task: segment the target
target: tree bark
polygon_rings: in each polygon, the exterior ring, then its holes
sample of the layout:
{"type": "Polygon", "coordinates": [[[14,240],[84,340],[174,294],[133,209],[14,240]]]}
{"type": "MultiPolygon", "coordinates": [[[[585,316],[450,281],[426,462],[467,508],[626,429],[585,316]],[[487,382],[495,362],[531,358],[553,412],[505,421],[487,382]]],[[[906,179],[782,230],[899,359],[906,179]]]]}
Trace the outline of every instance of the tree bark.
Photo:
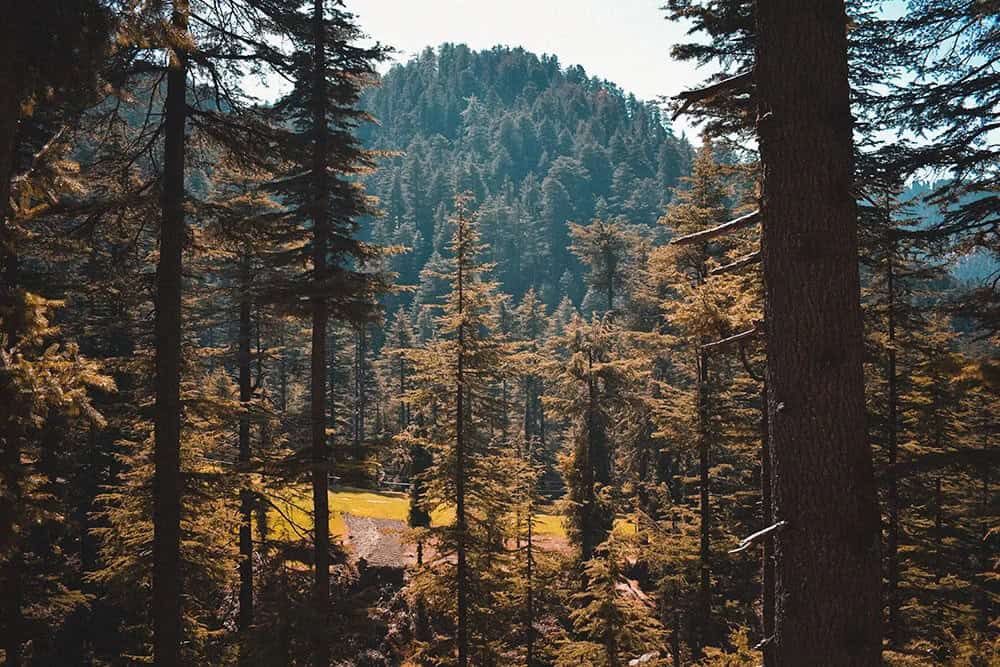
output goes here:
{"type": "MultiPolygon", "coordinates": [[[[182,593],[180,541],[181,502],[180,443],[181,412],[180,387],[182,336],[182,254],[185,235],[184,207],[188,55],[180,48],[171,48],[170,53],[164,126],[164,148],[161,205],[161,224],[156,282],[154,341],[156,353],[155,373],[153,515],[154,532],[152,590],[153,642],[154,660],[157,667],[173,667],[180,664],[180,649],[182,638],[181,597],[182,593]]],[[[187,0],[174,0],[171,20],[173,29],[180,33],[187,33],[189,8],[187,0]]]]}
{"type": "MultiPolygon", "coordinates": [[[[329,472],[326,433],[326,344],[329,304],[319,288],[312,301],[311,364],[311,412],[312,486],[314,513],[314,553],[313,622],[311,628],[313,656],[313,667],[330,667],[330,649],[327,634],[329,599],[329,563],[330,559],[328,477],[329,472]]],[[[312,197],[313,249],[313,277],[318,289],[327,274],[327,248],[329,229],[329,194],[327,173],[329,132],[326,90],[326,25],[324,13],[324,0],[313,0],[313,89],[312,93],[313,131],[312,197]]]]}
{"type": "MultiPolygon", "coordinates": [[[[3,602],[0,606],[6,627],[2,645],[5,651],[5,663],[7,667],[18,667],[21,663],[21,630],[23,626],[21,603],[21,559],[16,537],[17,514],[20,510],[21,446],[20,428],[14,417],[5,411],[4,435],[5,445],[2,461],[4,479],[10,499],[0,498],[0,554],[5,555],[0,580],[4,587],[3,602]]],[[[20,109],[21,91],[17,88],[14,72],[3,71],[0,77],[0,291],[0,307],[10,308],[14,305],[18,282],[18,258],[9,202],[20,109]]],[[[10,348],[16,346],[18,334],[15,317],[8,317],[2,334],[6,337],[5,347],[10,348]]],[[[4,62],[14,64],[14,51],[16,43],[10,31],[5,31],[4,62]]]]}
{"type": "Polygon", "coordinates": [[[878,666],[881,646],[879,514],[870,447],[866,443],[856,205],[852,195],[853,155],[844,0],[758,0],[756,11],[756,82],[758,106],[757,126],[762,164],[762,252],[765,294],[768,400],[774,519],[788,521],[791,528],[776,536],[774,666],[878,666]]]}

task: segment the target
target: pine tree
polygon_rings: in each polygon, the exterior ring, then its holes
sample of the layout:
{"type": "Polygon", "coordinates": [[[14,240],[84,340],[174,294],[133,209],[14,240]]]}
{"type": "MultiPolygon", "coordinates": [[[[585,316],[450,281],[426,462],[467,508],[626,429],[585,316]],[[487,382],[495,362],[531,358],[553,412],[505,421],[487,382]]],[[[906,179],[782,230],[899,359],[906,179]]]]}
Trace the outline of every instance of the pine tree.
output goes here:
{"type": "MultiPolygon", "coordinates": [[[[70,176],[77,164],[68,158],[67,136],[79,125],[81,113],[99,97],[98,73],[109,46],[113,23],[107,4],[96,1],[71,3],[17,3],[5,9],[6,18],[0,33],[0,97],[0,232],[0,354],[12,356],[4,365],[18,366],[20,341],[27,336],[22,371],[40,361],[27,346],[37,344],[39,335],[47,336],[54,345],[64,343],[42,324],[55,305],[25,287],[27,241],[41,217],[61,207],[69,194],[79,194],[79,184],[70,176]],[[63,49],[73,49],[76,57],[66,60],[63,49]]],[[[5,627],[2,645],[7,665],[21,665],[26,626],[22,563],[25,545],[19,543],[25,511],[22,482],[33,475],[23,469],[22,459],[40,444],[26,440],[40,434],[11,411],[0,418],[0,439],[3,443],[0,471],[5,490],[0,505],[0,585],[9,590],[0,608],[5,627]]],[[[48,356],[51,363],[64,354],[67,362],[77,361],[95,375],[98,369],[80,356],[78,347],[67,344],[64,351],[53,350],[48,356]]],[[[39,397],[37,406],[25,408],[48,410],[47,398],[39,397]]],[[[75,381],[72,372],[63,376],[68,388],[75,381]]],[[[8,391],[14,388],[14,379],[7,380],[8,391]]],[[[40,382],[58,385],[58,378],[40,382]]]]}
{"type": "Polygon", "coordinates": [[[457,664],[496,664],[502,638],[490,620],[502,582],[502,571],[507,559],[502,547],[509,533],[510,493],[505,473],[506,445],[490,433],[499,418],[495,396],[505,345],[496,333],[494,284],[484,275],[491,268],[478,260],[482,250],[475,218],[469,211],[470,195],[456,197],[448,273],[443,276],[451,286],[436,326],[440,335],[409,354],[415,369],[414,388],[406,398],[413,407],[422,406],[424,429],[411,430],[409,439],[432,454],[433,463],[424,476],[426,483],[423,511],[439,507],[455,507],[455,519],[447,525],[428,529],[439,557],[435,566],[427,566],[415,582],[417,594],[455,620],[455,642],[426,649],[444,660],[457,660],[457,664]]]}
{"type": "Polygon", "coordinates": [[[43,636],[27,624],[59,623],[65,615],[88,603],[82,593],[53,578],[39,563],[46,553],[47,528],[59,520],[59,507],[52,505],[59,483],[47,475],[48,462],[55,456],[60,434],[57,424],[103,426],[104,418],[93,408],[90,397],[91,389],[114,390],[112,380],[102,374],[98,364],[81,356],[77,343],[58,343],[58,328],[51,322],[58,303],[22,290],[17,308],[2,310],[3,333],[0,337],[0,389],[3,408],[0,412],[0,427],[5,438],[2,476],[4,532],[0,536],[5,589],[3,615],[5,664],[21,665],[23,642],[31,636],[43,636]],[[39,548],[32,549],[29,544],[40,537],[39,548]]]}
{"type": "MultiPolygon", "coordinates": [[[[929,202],[940,207],[943,220],[927,233],[962,253],[982,253],[996,259],[1000,249],[994,223],[1000,204],[1000,200],[990,191],[990,169],[1000,156],[995,142],[990,138],[998,123],[998,74],[1000,11],[993,3],[919,0],[908,4],[908,11],[884,30],[898,35],[892,56],[909,66],[914,76],[906,86],[897,83],[879,101],[878,112],[917,136],[934,136],[933,140],[905,146],[888,156],[893,166],[908,175],[931,167],[950,173],[928,197],[929,202]],[[949,49],[941,49],[942,41],[949,41],[949,49]]],[[[976,319],[994,336],[1000,328],[997,283],[981,283],[964,296],[963,314],[976,319]]]]}
{"type": "Polygon", "coordinates": [[[592,559],[598,546],[606,540],[612,528],[615,511],[612,471],[613,447],[612,423],[616,389],[621,379],[622,369],[612,347],[616,330],[610,322],[601,320],[585,323],[579,315],[575,315],[560,338],[555,341],[558,357],[548,363],[545,403],[547,409],[555,417],[567,422],[566,447],[562,461],[563,477],[567,486],[566,521],[569,538],[578,550],[578,560],[583,563],[592,559]]]}
{"type": "Polygon", "coordinates": [[[878,543],[878,508],[869,447],[865,439],[862,346],[855,203],[850,190],[853,156],[844,1],[817,1],[804,14],[798,4],[780,0],[760,0],[755,13],[756,55],[754,73],[762,170],[762,251],[766,315],[768,418],[775,519],[788,522],[792,529],[776,537],[774,660],[776,665],[823,664],[864,665],[877,663],[881,651],[878,543]]]}
{"type": "MultiPolygon", "coordinates": [[[[185,480],[181,530],[183,548],[180,555],[181,575],[190,584],[182,606],[183,634],[190,639],[181,647],[181,658],[187,662],[227,662],[232,654],[225,627],[227,620],[224,601],[235,587],[238,555],[233,537],[239,530],[239,481],[221,461],[231,460],[231,427],[240,412],[238,388],[221,372],[199,374],[192,368],[196,364],[190,353],[185,361],[186,373],[182,396],[188,408],[185,420],[181,468],[185,480]]],[[[154,538],[151,509],[154,502],[150,481],[155,474],[150,423],[136,423],[121,457],[123,471],[120,483],[98,497],[102,526],[94,530],[100,541],[100,554],[106,566],[92,575],[93,581],[105,587],[130,620],[123,646],[123,653],[144,656],[156,651],[155,636],[150,635],[152,609],[149,596],[152,571],[148,557],[154,538]]]]}
{"type": "Polygon", "coordinates": [[[588,266],[590,272],[587,280],[593,289],[602,291],[606,299],[606,314],[614,314],[616,293],[620,297],[628,266],[628,258],[633,254],[637,240],[634,234],[618,222],[608,222],[595,218],[588,227],[569,223],[569,233],[573,241],[571,249],[578,258],[588,266]]]}
{"type": "Polygon", "coordinates": [[[650,613],[643,598],[635,599],[633,589],[623,583],[622,565],[626,554],[625,549],[612,538],[600,544],[593,557],[584,564],[584,572],[587,583],[586,589],[574,595],[577,606],[570,614],[574,634],[582,639],[568,641],[560,649],[556,665],[564,666],[583,664],[619,667],[625,664],[629,656],[647,652],[656,654],[657,642],[652,638],[659,634],[659,625],[650,613]]]}
{"type": "Polygon", "coordinates": [[[275,115],[295,127],[284,141],[290,171],[274,184],[274,191],[288,206],[288,234],[300,243],[286,259],[290,262],[308,259],[311,269],[282,288],[287,303],[294,303],[297,310],[309,312],[312,319],[310,407],[313,504],[314,508],[314,569],[312,641],[314,667],[328,667],[330,660],[329,635],[329,511],[328,500],[329,450],[326,433],[327,329],[330,317],[358,324],[371,320],[377,311],[375,297],[387,288],[385,276],[368,270],[382,254],[380,249],[357,240],[358,219],[376,212],[356,177],[373,167],[373,155],[362,148],[354,132],[369,117],[357,108],[362,87],[374,77],[374,64],[385,56],[382,46],[363,47],[355,45],[363,37],[352,16],[338,3],[329,9],[323,0],[305,4],[293,3],[278,19],[283,30],[292,40],[294,53],[284,66],[294,82],[294,90],[275,104],[275,115]]]}
{"type": "MultiPolygon", "coordinates": [[[[239,604],[238,629],[241,636],[240,658],[245,665],[250,659],[251,630],[254,624],[253,539],[252,534],[253,514],[259,499],[251,481],[251,464],[255,459],[259,461],[266,451],[253,455],[250,429],[256,423],[264,429],[265,410],[261,400],[264,378],[260,331],[264,305],[261,301],[261,284],[267,280],[265,258],[273,249],[273,231],[271,227],[281,207],[260,191],[269,174],[242,174],[237,171],[227,175],[223,167],[216,176],[222,190],[205,208],[209,219],[203,244],[214,249],[207,258],[221,265],[221,282],[230,284],[237,312],[236,361],[241,412],[238,424],[237,468],[244,480],[240,493],[239,562],[239,604]],[[254,327],[257,339],[256,380],[253,376],[253,349],[254,327]]],[[[208,300],[215,307],[218,303],[218,294],[210,293],[208,300]]]]}
{"type": "MultiPolygon", "coordinates": [[[[746,286],[742,277],[714,273],[714,269],[736,262],[749,243],[740,237],[719,240],[700,237],[692,243],[673,244],[653,249],[650,256],[650,271],[656,284],[669,286],[662,305],[668,332],[676,337],[671,353],[669,380],[672,386],[659,403],[661,432],[683,448],[689,432],[697,442],[700,543],[699,603],[695,619],[691,619],[695,653],[718,638],[711,600],[712,577],[721,568],[713,562],[713,542],[735,527],[727,524],[716,514],[721,510],[722,490],[712,491],[713,468],[739,459],[739,451],[748,444],[738,425],[747,423],[737,406],[750,401],[735,379],[731,360],[724,354],[711,354],[706,346],[753,327],[755,289],[746,286]]],[[[721,225],[729,216],[727,174],[715,160],[713,146],[706,140],[695,159],[691,176],[681,180],[687,188],[678,190],[661,223],[668,228],[676,240],[721,225]]],[[[756,433],[750,433],[750,440],[757,441],[756,433]]]]}

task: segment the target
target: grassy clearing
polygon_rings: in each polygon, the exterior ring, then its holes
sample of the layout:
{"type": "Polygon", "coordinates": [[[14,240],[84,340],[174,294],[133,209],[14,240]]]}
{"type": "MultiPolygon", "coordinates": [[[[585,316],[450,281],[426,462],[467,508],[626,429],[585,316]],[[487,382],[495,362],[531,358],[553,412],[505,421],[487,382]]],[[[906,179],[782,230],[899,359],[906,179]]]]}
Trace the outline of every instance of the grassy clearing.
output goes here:
{"type": "MultiPolygon", "coordinates": [[[[342,515],[346,513],[360,517],[401,521],[407,522],[410,499],[404,493],[344,488],[329,491],[330,517],[330,534],[333,539],[346,535],[346,528],[342,515]]],[[[311,511],[312,501],[310,487],[304,486],[291,491],[284,491],[270,495],[274,505],[269,512],[270,532],[275,539],[293,540],[299,538],[312,527],[311,511]]],[[[536,520],[536,533],[565,539],[566,534],[562,524],[562,518],[557,514],[539,514],[536,520]]],[[[432,512],[432,525],[443,525],[453,520],[454,512],[446,507],[432,512]]]]}

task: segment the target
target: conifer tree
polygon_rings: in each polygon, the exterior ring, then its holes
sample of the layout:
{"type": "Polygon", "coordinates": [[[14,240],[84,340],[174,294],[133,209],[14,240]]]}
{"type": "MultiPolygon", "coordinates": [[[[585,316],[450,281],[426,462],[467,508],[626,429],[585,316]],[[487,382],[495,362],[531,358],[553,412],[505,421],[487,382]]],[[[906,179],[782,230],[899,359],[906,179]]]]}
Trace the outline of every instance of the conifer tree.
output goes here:
{"type": "Polygon", "coordinates": [[[762,169],[762,256],[765,294],[769,436],[775,520],[786,521],[792,529],[777,536],[775,547],[776,618],[773,645],[775,665],[823,664],[866,665],[877,662],[881,651],[877,503],[870,449],[865,439],[861,324],[855,203],[850,187],[853,176],[853,149],[844,1],[813,2],[807,11],[787,0],[759,0],[755,14],[756,47],[754,76],[762,169]]]}
{"type": "MultiPolygon", "coordinates": [[[[990,186],[992,167],[1000,157],[993,133],[997,129],[1000,74],[997,65],[1000,60],[1000,11],[993,3],[977,2],[917,0],[908,4],[908,11],[884,29],[897,35],[892,56],[911,68],[914,77],[905,85],[894,83],[890,92],[879,100],[877,111],[915,135],[934,139],[905,147],[889,156],[891,164],[908,175],[930,167],[949,172],[927,199],[941,208],[942,220],[927,233],[962,253],[984,253],[995,261],[1000,251],[995,225],[1000,200],[990,186]],[[941,49],[943,41],[950,47],[941,49]]],[[[962,313],[979,321],[994,336],[1000,328],[999,294],[996,281],[979,284],[964,295],[962,313]]]]}
{"type": "MultiPolygon", "coordinates": [[[[664,303],[667,325],[684,347],[684,359],[675,361],[674,391],[667,401],[673,401],[685,395],[677,385],[687,385],[693,390],[686,400],[689,411],[684,418],[695,422],[689,427],[697,440],[700,541],[699,609],[694,624],[697,649],[712,642],[712,610],[711,597],[712,563],[713,505],[711,488],[711,468],[722,459],[723,409],[726,360],[710,356],[705,346],[749,326],[751,294],[741,293],[730,276],[709,276],[713,265],[725,265],[741,245],[738,239],[717,240],[707,239],[688,244],[663,246],[652,251],[649,265],[657,280],[674,286],[664,303]]],[[[687,187],[679,190],[661,222],[678,238],[704,231],[728,219],[727,190],[722,169],[715,161],[712,145],[706,140],[694,161],[692,175],[681,181],[687,187]]],[[[675,420],[667,429],[679,426],[675,420]]]]}
{"type": "Polygon", "coordinates": [[[566,509],[568,535],[578,551],[577,557],[580,563],[594,559],[596,548],[606,540],[612,528],[615,508],[613,493],[612,464],[613,454],[612,411],[615,407],[615,390],[621,378],[620,360],[614,356],[613,342],[616,331],[613,324],[605,320],[596,320],[588,324],[576,314],[556,343],[559,357],[548,363],[545,403],[549,412],[567,422],[566,449],[562,459],[563,474],[568,490],[566,509]]]}
{"type": "Polygon", "coordinates": [[[635,599],[633,589],[622,585],[622,566],[627,551],[612,537],[600,545],[593,558],[586,562],[584,568],[587,584],[586,589],[573,595],[578,606],[570,613],[574,634],[581,636],[580,640],[566,642],[560,649],[556,665],[566,666],[582,664],[618,667],[627,664],[629,656],[649,653],[655,656],[658,645],[654,638],[659,634],[659,625],[641,597],[635,599]]]}
{"type": "Polygon", "coordinates": [[[327,330],[330,317],[358,324],[372,320],[378,309],[374,298],[387,288],[385,276],[368,270],[381,255],[381,249],[357,240],[358,219],[376,212],[356,178],[373,167],[373,155],[362,148],[354,132],[369,117],[356,107],[363,87],[374,78],[374,64],[384,57],[385,49],[379,45],[364,47],[357,45],[362,35],[353,18],[338,1],[331,8],[322,0],[291,4],[278,18],[281,29],[291,40],[295,51],[284,66],[295,85],[290,93],[275,104],[275,114],[294,128],[284,142],[289,171],[272,189],[288,206],[288,236],[300,242],[284,259],[290,263],[308,260],[310,269],[281,287],[285,301],[301,312],[309,312],[312,320],[310,404],[314,542],[314,570],[312,634],[314,667],[328,667],[330,660],[328,627],[330,574],[329,511],[328,499],[329,449],[326,433],[327,330]]]}
{"type": "MultiPolygon", "coordinates": [[[[236,350],[236,365],[241,409],[238,423],[237,470],[245,481],[240,491],[239,564],[239,604],[238,629],[241,636],[240,656],[245,665],[249,660],[254,598],[253,570],[254,552],[252,531],[253,515],[257,502],[256,493],[250,480],[253,459],[260,461],[265,452],[252,453],[251,428],[256,421],[263,430],[261,397],[264,382],[263,353],[260,333],[262,316],[261,285],[266,279],[265,257],[274,250],[272,226],[281,208],[261,191],[268,174],[240,174],[237,170],[227,175],[221,168],[215,179],[221,181],[220,193],[205,206],[204,212],[209,218],[205,236],[206,245],[215,244],[214,252],[208,253],[210,259],[221,265],[220,277],[223,283],[230,283],[237,313],[236,350]],[[253,376],[253,341],[256,327],[256,380],[253,376]]],[[[210,293],[209,300],[217,304],[219,296],[210,293]]]]}
{"type": "Polygon", "coordinates": [[[469,211],[470,195],[456,197],[448,273],[443,275],[450,287],[438,324],[439,337],[410,352],[415,371],[414,388],[406,398],[412,406],[424,406],[425,437],[412,430],[409,438],[432,454],[433,462],[425,475],[427,483],[423,505],[424,512],[439,507],[455,507],[455,520],[448,525],[428,529],[439,555],[436,569],[426,569],[416,582],[418,594],[455,621],[455,639],[441,647],[428,647],[428,651],[459,664],[495,664],[502,640],[491,620],[506,558],[502,546],[510,531],[508,521],[512,507],[504,457],[508,456],[504,443],[491,436],[491,427],[499,418],[495,397],[505,344],[496,332],[494,286],[486,274],[491,268],[478,260],[482,249],[474,215],[469,211]]]}
{"type": "Polygon", "coordinates": [[[637,240],[634,235],[619,222],[608,222],[595,218],[588,227],[569,223],[569,234],[573,240],[571,251],[589,267],[588,282],[593,289],[603,291],[606,301],[606,314],[613,314],[615,310],[615,296],[621,294],[630,256],[634,251],[637,240]]]}

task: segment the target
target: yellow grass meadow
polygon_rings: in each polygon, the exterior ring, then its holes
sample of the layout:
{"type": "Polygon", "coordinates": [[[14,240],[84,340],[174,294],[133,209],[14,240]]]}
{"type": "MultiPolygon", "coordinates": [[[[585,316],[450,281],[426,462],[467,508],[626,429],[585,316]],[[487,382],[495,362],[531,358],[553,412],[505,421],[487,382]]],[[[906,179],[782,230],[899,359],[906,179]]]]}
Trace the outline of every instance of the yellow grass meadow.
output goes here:
{"type": "MultiPolygon", "coordinates": [[[[347,488],[340,488],[329,491],[331,537],[335,539],[346,535],[346,527],[343,517],[344,513],[359,517],[407,522],[409,506],[409,499],[405,493],[347,488]]],[[[290,491],[273,492],[269,494],[271,505],[268,518],[271,534],[275,539],[292,540],[303,537],[312,527],[311,511],[312,501],[310,488],[303,486],[290,491]]],[[[536,530],[538,534],[562,538],[566,536],[560,514],[544,513],[536,517],[536,530]]],[[[452,520],[453,512],[450,508],[441,508],[432,513],[432,525],[443,525],[452,520]]]]}

